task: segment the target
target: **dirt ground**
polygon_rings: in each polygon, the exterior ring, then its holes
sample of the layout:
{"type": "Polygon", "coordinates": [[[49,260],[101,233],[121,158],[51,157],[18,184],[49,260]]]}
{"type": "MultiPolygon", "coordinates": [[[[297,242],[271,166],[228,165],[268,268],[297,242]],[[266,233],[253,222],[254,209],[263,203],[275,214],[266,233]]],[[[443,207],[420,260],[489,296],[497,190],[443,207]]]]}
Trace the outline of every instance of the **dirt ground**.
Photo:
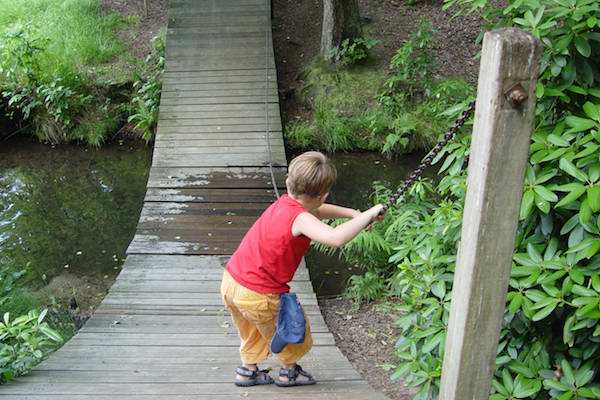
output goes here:
{"type": "MultiPolygon", "coordinates": [[[[462,16],[452,19],[453,11],[442,11],[442,0],[423,0],[410,7],[405,0],[359,0],[365,36],[379,40],[380,44],[372,50],[377,62],[385,69],[394,54],[417,28],[421,19],[428,19],[434,28],[434,58],[436,62],[434,73],[437,78],[461,77],[473,82],[477,81],[478,63],[476,56],[480,49],[476,41],[481,29],[482,20],[476,15],[462,16]]],[[[296,102],[293,91],[302,86],[301,73],[304,67],[319,53],[322,15],[322,0],[273,0],[274,14],[273,28],[274,32],[274,44],[284,119],[289,121],[306,112],[296,102]]]]}
{"type": "Polygon", "coordinates": [[[102,10],[107,13],[116,12],[126,16],[135,16],[140,18],[140,23],[133,24],[126,29],[121,31],[119,35],[127,44],[128,51],[137,59],[144,59],[151,49],[151,39],[167,24],[168,18],[167,8],[168,4],[168,0],[147,0],[148,16],[145,15],[144,0],[101,0],[102,10]]]}
{"type": "Polygon", "coordinates": [[[384,304],[376,303],[366,305],[357,310],[349,300],[341,299],[320,299],[319,304],[326,322],[333,334],[337,345],[354,367],[368,382],[375,389],[385,394],[392,400],[411,400],[415,391],[411,388],[406,387],[401,381],[391,381],[390,376],[393,371],[389,371],[389,366],[397,364],[398,360],[394,355],[394,346],[399,334],[393,323],[397,316],[387,311],[384,304]]]}

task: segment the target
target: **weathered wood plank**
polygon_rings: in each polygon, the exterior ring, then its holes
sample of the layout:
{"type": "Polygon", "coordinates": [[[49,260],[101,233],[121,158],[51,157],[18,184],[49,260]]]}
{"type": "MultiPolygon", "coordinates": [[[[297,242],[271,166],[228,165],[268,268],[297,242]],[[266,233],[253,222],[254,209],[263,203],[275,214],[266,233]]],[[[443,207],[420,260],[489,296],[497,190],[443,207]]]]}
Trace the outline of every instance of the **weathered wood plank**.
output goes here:
{"type": "Polygon", "coordinates": [[[265,125],[268,121],[269,129],[278,130],[282,129],[281,121],[278,114],[271,115],[267,116],[263,114],[262,116],[246,117],[242,117],[238,118],[234,117],[223,117],[203,118],[199,117],[185,118],[169,118],[161,120],[161,128],[170,127],[184,127],[189,126],[212,127],[216,126],[225,127],[239,125],[245,126],[254,125],[265,125]]]}
{"type": "MultiPolygon", "coordinates": [[[[268,124],[268,126],[263,123],[257,124],[229,125],[210,125],[188,126],[171,126],[165,125],[161,122],[158,126],[157,131],[157,135],[171,135],[174,137],[179,134],[198,134],[198,138],[211,138],[211,136],[206,134],[222,134],[224,138],[228,137],[227,133],[237,133],[240,135],[229,135],[229,137],[237,137],[242,138],[247,137],[247,133],[261,133],[266,139],[267,128],[272,137],[281,137],[281,126],[273,124],[268,124]]],[[[189,135],[179,138],[189,138],[189,135]]],[[[218,136],[213,135],[212,138],[218,138],[218,136]]]]}
{"type": "MultiPolygon", "coordinates": [[[[132,370],[102,371],[74,371],[46,370],[42,373],[37,371],[22,378],[23,382],[40,383],[49,381],[53,383],[78,383],[83,384],[91,381],[97,383],[224,383],[231,384],[231,366],[223,363],[208,367],[202,374],[188,368],[176,367],[174,373],[168,375],[160,370],[142,370],[138,371],[132,370]]],[[[362,379],[352,368],[323,368],[316,365],[311,370],[318,378],[320,382],[333,381],[354,381],[362,379]]]]}
{"type": "MultiPolygon", "coordinates": [[[[365,386],[364,389],[349,393],[327,393],[326,396],[316,397],[314,393],[310,393],[304,394],[296,390],[286,392],[274,393],[262,393],[261,389],[257,390],[244,392],[241,396],[243,399],[254,400],[313,400],[317,399],[332,400],[390,400],[383,395],[365,386]]],[[[3,400],[38,400],[42,399],[65,400],[90,400],[90,395],[65,394],[59,395],[37,394],[30,394],[11,395],[3,395],[3,400]]],[[[136,395],[135,400],[190,400],[190,395],[178,395],[163,394],[159,395],[136,395]]],[[[222,400],[239,399],[241,395],[221,394],[194,394],[193,400],[222,400]]],[[[98,399],[131,400],[132,396],[128,394],[124,395],[116,394],[95,394],[93,398],[98,399]]]]}
{"type": "Polygon", "coordinates": [[[252,83],[256,83],[258,82],[263,83],[267,81],[276,86],[276,76],[270,74],[268,75],[263,72],[265,71],[261,71],[255,74],[241,75],[215,76],[210,75],[202,76],[195,76],[191,75],[186,77],[171,76],[174,74],[164,75],[162,79],[163,85],[168,86],[175,83],[178,83],[185,79],[186,84],[194,85],[203,84],[229,84],[252,83]]]}
{"type": "MultiPolygon", "coordinates": [[[[161,99],[161,105],[172,105],[176,106],[187,105],[222,104],[248,104],[250,103],[265,104],[265,96],[220,96],[206,97],[184,98],[167,98],[161,99]]],[[[266,99],[267,103],[278,103],[278,96],[269,95],[266,99]]]]}
{"type": "MultiPolygon", "coordinates": [[[[132,396],[147,395],[185,395],[189,396],[208,395],[235,395],[241,398],[248,392],[248,388],[239,388],[231,384],[214,384],[210,383],[202,384],[180,384],[174,385],[150,383],[146,384],[100,384],[90,383],[84,386],[75,384],[61,383],[52,384],[38,383],[26,383],[15,382],[2,388],[3,394],[30,394],[37,393],[47,395],[80,395],[84,394],[93,396],[99,393],[112,393],[132,396]]],[[[359,391],[364,391],[369,388],[364,382],[332,382],[326,385],[316,385],[303,387],[301,392],[315,396],[322,394],[337,393],[349,394],[359,391]]],[[[273,385],[267,385],[261,389],[261,394],[276,394],[281,395],[281,389],[273,385]]]]}
{"type": "MultiPolygon", "coordinates": [[[[216,189],[247,188],[271,188],[271,177],[269,172],[269,168],[261,167],[232,167],[228,168],[212,167],[197,167],[169,168],[153,166],[150,171],[148,183],[148,187],[161,188],[212,188],[216,189]]],[[[274,172],[276,181],[281,188],[285,187],[286,168],[275,168],[274,172]]]]}
{"type": "MultiPolygon", "coordinates": [[[[178,140],[174,138],[168,138],[168,136],[161,136],[160,140],[155,141],[154,145],[155,149],[164,148],[216,148],[225,147],[232,148],[241,147],[239,138],[234,139],[230,138],[224,139],[217,139],[213,137],[209,138],[189,140],[184,139],[178,140]]],[[[256,135],[256,138],[247,138],[243,140],[243,143],[249,147],[266,146],[267,142],[266,138],[256,135]]],[[[284,148],[284,140],[280,137],[276,139],[272,138],[271,141],[272,148],[284,148]]]]}
{"type": "Polygon", "coordinates": [[[150,202],[184,202],[188,203],[205,202],[215,203],[222,202],[265,203],[270,203],[274,201],[275,195],[273,189],[178,189],[167,189],[149,188],[146,194],[145,201],[150,202]]]}
{"type": "MultiPolygon", "coordinates": [[[[253,118],[262,117],[264,121],[266,107],[263,105],[254,110],[218,110],[206,111],[190,110],[190,111],[174,109],[175,110],[161,110],[159,116],[162,120],[173,119],[204,119],[239,118],[253,118]]],[[[271,103],[268,106],[268,112],[270,117],[280,117],[280,111],[278,105],[271,103]]]]}
{"type": "MultiPolygon", "coordinates": [[[[91,345],[100,346],[165,346],[163,345],[185,347],[210,346],[239,347],[239,339],[234,335],[210,334],[189,333],[191,334],[174,334],[170,335],[160,334],[106,333],[100,334],[81,332],[65,345],[74,347],[91,345]]],[[[332,333],[316,333],[312,336],[316,346],[336,346],[332,333]]]]}
{"type": "Polygon", "coordinates": [[[498,341],[503,320],[507,289],[511,271],[515,237],[523,188],[523,183],[535,113],[535,90],[542,47],[539,41],[531,35],[514,28],[492,31],[485,34],[482,52],[475,117],[468,170],[468,181],[460,245],[454,281],[440,395],[440,400],[488,399],[491,383],[496,364],[498,341]],[[511,103],[508,98],[517,83],[523,85],[518,94],[526,99],[521,103],[511,103]]]}
{"type": "MultiPolygon", "coordinates": [[[[265,88],[276,88],[277,84],[274,82],[269,80],[263,75],[262,79],[258,79],[254,82],[242,81],[244,82],[213,82],[193,83],[187,82],[189,81],[172,82],[163,86],[163,94],[173,91],[177,92],[186,91],[208,91],[217,90],[221,91],[226,90],[239,90],[260,89],[264,92],[265,88]]],[[[238,118],[244,115],[237,115],[238,118]]],[[[230,117],[232,115],[226,115],[226,117],[230,117]]],[[[257,116],[255,114],[250,116],[257,116]]]]}
{"type": "MultiPolygon", "coordinates": [[[[267,156],[235,155],[235,159],[227,160],[222,159],[227,155],[203,156],[193,156],[182,159],[178,157],[163,157],[154,159],[153,164],[162,167],[184,167],[203,166],[207,167],[218,166],[228,167],[253,166],[265,166],[269,164],[269,160],[267,156]]],[[[272,164],[275,166],[286,166],[286,161],[285,157],[274,156],[272,164]]]]}

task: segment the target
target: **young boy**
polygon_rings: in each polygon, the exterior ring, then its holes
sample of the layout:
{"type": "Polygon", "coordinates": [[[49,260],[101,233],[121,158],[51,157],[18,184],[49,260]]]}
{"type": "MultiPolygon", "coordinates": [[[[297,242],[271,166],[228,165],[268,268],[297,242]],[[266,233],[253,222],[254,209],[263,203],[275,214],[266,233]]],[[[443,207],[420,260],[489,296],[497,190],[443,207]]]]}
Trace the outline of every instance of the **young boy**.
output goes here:
{"type": "Polygon", "coordinates": [[[343,246],[371,223],[378,219],[383,205],[377,205],[364,212],[325,203],[330,189],[336,178],[336,170],[326,156],[318,152],[307,152],[295,158],[290,164],[286,183],[288,194],[282,196],[264,212],[247,233],[228,263],[224,273],[221,291],[225,305],[229,309],[241,339],[240,353],[243,365],[237,369],[235,384],[239,386],[250,386],[274,383],[279,386],[308,385],[317,382],[296,363],[313,347],[308,320],[307,322],[304,343],[287,344],[277,356],[282,366],[276,381],[271,378],[268,370],[259,370],[256,365],[269,357],[271,339],[275,333],[280,295],[289,291],[288,286],[312,240],[333,247],[343,246]],[[320,221],[333,218],[350,218],[346,222],[334,228],[320,221]]]}

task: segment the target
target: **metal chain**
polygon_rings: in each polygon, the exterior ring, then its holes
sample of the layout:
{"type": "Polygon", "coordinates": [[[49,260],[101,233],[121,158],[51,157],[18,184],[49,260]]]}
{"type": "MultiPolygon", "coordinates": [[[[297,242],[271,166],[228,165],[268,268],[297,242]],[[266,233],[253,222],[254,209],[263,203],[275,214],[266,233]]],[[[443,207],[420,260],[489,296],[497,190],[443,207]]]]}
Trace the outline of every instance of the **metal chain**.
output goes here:
{"type": "Polygon", "coordinates": [[[380,214],[384,214],[389,208],[395,205],[398,201],[421,175],[422,175],[425,169],[431,166],[433,161],[440,152],[456,135],[458,131],[464,124],[469,117],[473,112],[475,108],[475,101],[472,101],[451,126],[440,141],[435,146],[430,152],[421,162],[417,168],[408,176],[393,195],[389,198],[388,202],[383,205],[383,208],[380,214]]]}

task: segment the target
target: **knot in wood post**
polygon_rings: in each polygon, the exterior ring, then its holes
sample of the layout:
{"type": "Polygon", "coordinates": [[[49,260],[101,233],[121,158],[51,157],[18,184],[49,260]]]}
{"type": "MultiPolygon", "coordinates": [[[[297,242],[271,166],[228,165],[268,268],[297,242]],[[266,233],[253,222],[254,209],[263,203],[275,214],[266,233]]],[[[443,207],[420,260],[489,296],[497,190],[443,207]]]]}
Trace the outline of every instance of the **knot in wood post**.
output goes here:
{"type": "Polygon", "coordinates": [[[527,93],[521,84],[522,83],[517,83],[508,90],[505,95],[507,99],[513,108],[518,108],[528,97],[527,93]]]}

